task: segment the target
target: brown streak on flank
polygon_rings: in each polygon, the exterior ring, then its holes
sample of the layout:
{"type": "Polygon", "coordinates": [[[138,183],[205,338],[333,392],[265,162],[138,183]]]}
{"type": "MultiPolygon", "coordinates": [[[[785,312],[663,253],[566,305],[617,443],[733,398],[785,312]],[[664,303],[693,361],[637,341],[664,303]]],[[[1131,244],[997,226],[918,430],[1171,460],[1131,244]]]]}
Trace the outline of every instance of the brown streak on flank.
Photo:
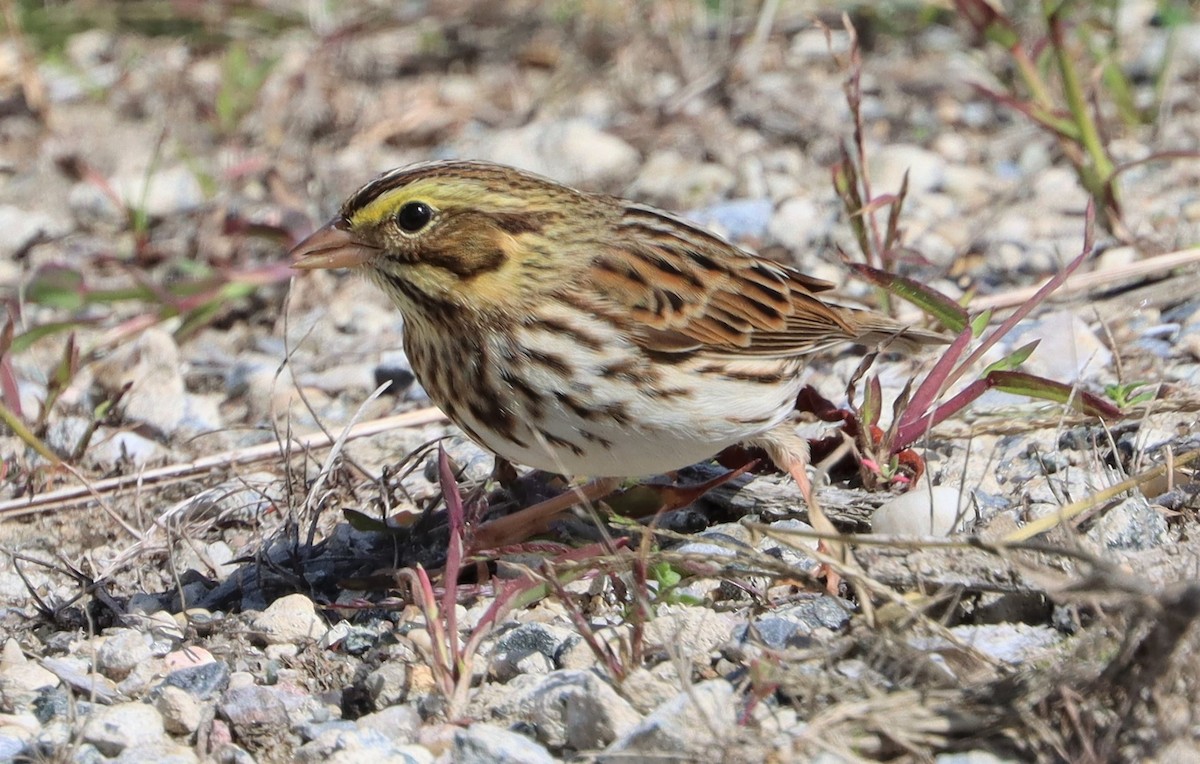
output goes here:
{"type": "Polygon", "coordinates": [[[579,430],[580,434],[584,437],[584,439],[592,443],[595,443],[606,449],[611,450],[615,444],[611,440],[586,430],[579,430]]]}
{"type": "Polygon", "coordinates": [[[725,419],[728,423],[735,425],[743,425],[755,427],[768,425],[772,421],[771,417],[746,417],[726,416],[725,419]]]}
{"type": "Polygon", "coordinates": [[[499,436],[521,448],[527,448],[527,444],[515,435],[516,422],[512,415],[494,402],[485,405],[473,400],[468,406],[469,412],[481,425],[485,426],[499,436]]]}
{"type": "Polygon", "coordinates": [[[567,336],[591,350],[599,350],[603,348],[604,342],[590,333],[582,330],[564,319],[542,316],[532,316],[527,321],[528,325],[542,330],[552,334],[559,334],[567,336]]]}
{"type": "Polygon", "coordinates": [[[629,425],[632,420],[624,403],[609,403],[599,408],[598,412],[601,417],[609,419],[619,426],[624,426],[629,425]]]}
{"type": "Polygon", "coordinates": [[[645,376],[637,374],[639,364],[635,358],[629,357],[608,363],[600,367],[598,371],[600,377],[608,379],[620,379],[637,383],[645,382],[645,376]]]}
{"type": "Polygon", "coordinates": [[[555,435],[543,429],[538,429],[537,432],[547,443],[557,448],[568,448],[577,457],[581,457],[585,454],[585,450],[577,444],[555,435]]]}
{"type": "Polygon", "coordinates": [[[718,372],[721,377],[730,381],[772,385],[780,383],[790,375],[783,372],[757,373],[751,372],[741,372],[726,369],[718,372]]]}
{"type": "Polygon", "coordinates": [[[649,397],[664,400],[668,400],[681,397],[690,397],[692,391],[687,388],[665,388],[649,387],[642,391],[649,397]]]}
{"type": "Polygon", "coordinates": [[[578,417],[586,421],[594,420],[600,412],[596,409],[587,407],[569,394],[561,391],[555,391],[554,396],[559,402],[571,410],[578,417]]]}
{"type": "Polygon", "coordinates": [[[570,365],[560,356],[531,348],[525,348],[526,357],[532,362],[538,364],[565,377],[569,375],[571,371],[570,365]]]}

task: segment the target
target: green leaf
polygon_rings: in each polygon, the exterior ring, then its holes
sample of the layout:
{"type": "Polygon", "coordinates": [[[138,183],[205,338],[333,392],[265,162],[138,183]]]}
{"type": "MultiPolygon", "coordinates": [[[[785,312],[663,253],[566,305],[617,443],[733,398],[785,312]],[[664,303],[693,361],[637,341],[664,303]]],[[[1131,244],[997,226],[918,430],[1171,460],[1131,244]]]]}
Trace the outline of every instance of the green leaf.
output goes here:
{"type": "Polygon", "coordinates": [[[25,296],[28,301],[51,307],[69,310],[76,310],[87,303],[87,290],[82,273],[66,266],[46,266],[37,271],[26,287],[25,296]]]}
{"type": "Polygon", "coordinates": [[[968,314],[962,306],[947,296],[921,283],[909,278],[861,264],[851,264],[851,268],[862,277],[904,300],[916,306],[953,332],[960,332],[967,326],[968,314]]]}
{"type": "Polygon", "coordinates": [[[973,337],[979,337],[990,323],[993,313],[993,309],[989,308],[971,319],[970,324],[973,337]]]}
{"type": "Polygon", "coordinates": [[[990,386],[1002,391],[1069,405],[1075,410],[1085,414],[1106,419],[1121,419],[1124,415],[1117,407],[1095,395],[1081,390],[1074,386],[1026,373],[1013,371],[994,371],[985,377],[990,386]]]}
{"type": "Polygon", "coordinates": [[[1029,357],[1039,344],[1041,340],[1035,340],[1019,348],[1008,355],[985,368],[982,376],[986,376],[993,371],[1010,371],[1015,370],[1021,366],[1029,357]]]}

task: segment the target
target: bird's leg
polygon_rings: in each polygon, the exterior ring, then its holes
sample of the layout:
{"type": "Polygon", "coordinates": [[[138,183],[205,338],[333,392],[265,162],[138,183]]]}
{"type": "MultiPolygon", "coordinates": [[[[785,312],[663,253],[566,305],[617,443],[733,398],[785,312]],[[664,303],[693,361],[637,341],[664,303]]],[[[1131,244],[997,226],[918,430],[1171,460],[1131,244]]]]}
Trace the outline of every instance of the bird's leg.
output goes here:
{"type": "MultiPolygon", "coordinates": [[[[808,509],[809,522],[817,532],[830,536],[836,536],[839,532],[820,507],[811,481],[807,474],[809,452],[807,440],[796,435],[789,425],[785,423],[750,443],[764,448],[776,466],[789,474],[797,485],[808,509]]],[[[844,566],[849,560],[849,550],[842,542],[831,539],[822,539],[818,545],[818,551],[835,559],[844,566]]],[[[824,565],[827,589],[832,594],[836,594],[840,586],[840,574],[828,565],[824,565]]]]}
{"type": "Polygon", "coordinates": [[[595,501],[611,493],[621,483],[619,478],[598,478],[578,487],[574,487],[561,494],[514,513],[483,524],[476,529],[472,537],[471,550],[476,551],[518,543],[532,535],[544,531],[552,519],[562,512],[578,504],[595,501]]]}

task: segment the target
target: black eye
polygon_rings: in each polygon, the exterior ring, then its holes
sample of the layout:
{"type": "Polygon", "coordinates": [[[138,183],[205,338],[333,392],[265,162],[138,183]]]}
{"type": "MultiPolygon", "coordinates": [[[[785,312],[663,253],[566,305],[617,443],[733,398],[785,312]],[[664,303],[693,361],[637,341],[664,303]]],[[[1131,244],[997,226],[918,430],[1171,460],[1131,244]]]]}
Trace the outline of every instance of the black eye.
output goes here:
{"type": "Polygon", "coordinates": [[[433,216],[433,211],[430,206],[422,202],[408,202],[402,206],[396,215],[396,221],[401,230],[410,233],[416,233],[428,224],[433,216]]]}

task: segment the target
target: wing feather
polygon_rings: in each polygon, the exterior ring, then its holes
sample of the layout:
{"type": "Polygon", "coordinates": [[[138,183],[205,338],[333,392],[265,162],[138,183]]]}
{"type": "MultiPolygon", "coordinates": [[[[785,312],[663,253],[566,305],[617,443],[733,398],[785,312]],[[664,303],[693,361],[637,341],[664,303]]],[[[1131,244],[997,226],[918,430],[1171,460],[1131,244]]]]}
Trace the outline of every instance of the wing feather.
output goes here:
{"type": "Polygon", "coordinates": [[[601,243],[602,250],[588,271],[589,285],[613,310],[634,320],[633,338],[649,351],[664,353],[694,353],[733,358],[781,358],[807,355],[846,341],[880,341],[894,335],[911,345],[940,341],[936,334],[910,330],[884,316],[826,303],[815,295],[833,285],[805,275],[790,267],[755,257],[685,222],[644,206],[625,206],[613,239],[601,243]]]}

